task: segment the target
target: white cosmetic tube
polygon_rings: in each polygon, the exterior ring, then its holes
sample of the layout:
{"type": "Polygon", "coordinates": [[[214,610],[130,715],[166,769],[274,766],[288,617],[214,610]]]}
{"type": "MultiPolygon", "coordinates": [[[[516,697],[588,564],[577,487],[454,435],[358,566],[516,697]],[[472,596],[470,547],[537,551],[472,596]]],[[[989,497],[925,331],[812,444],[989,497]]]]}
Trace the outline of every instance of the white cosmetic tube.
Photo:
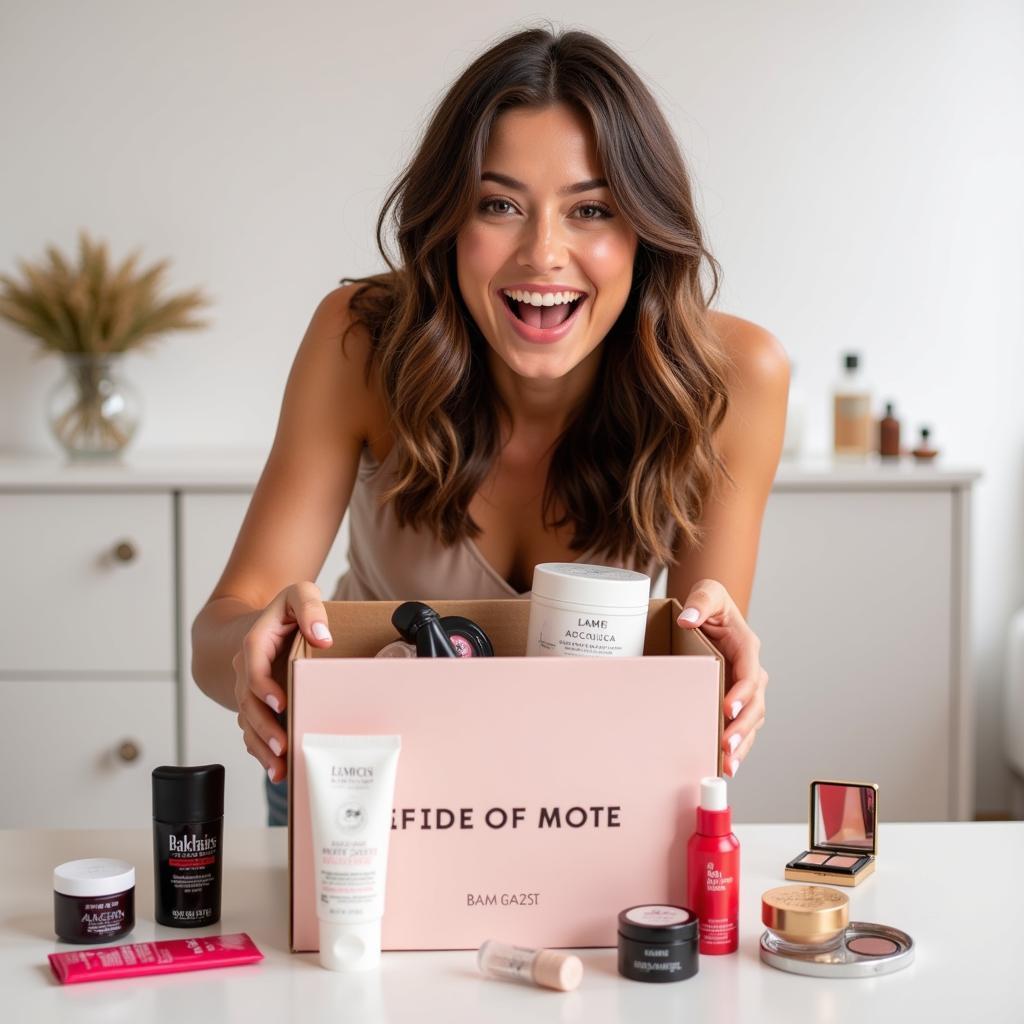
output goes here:
{"type": "Polygon", "coordinates": [[[368,970],[379,965],[388,851],[396,770],[401,744],[401,736],[332,735],[306,733],[302,741],[310,803],[321,966],[333,971],[368,970]]]}

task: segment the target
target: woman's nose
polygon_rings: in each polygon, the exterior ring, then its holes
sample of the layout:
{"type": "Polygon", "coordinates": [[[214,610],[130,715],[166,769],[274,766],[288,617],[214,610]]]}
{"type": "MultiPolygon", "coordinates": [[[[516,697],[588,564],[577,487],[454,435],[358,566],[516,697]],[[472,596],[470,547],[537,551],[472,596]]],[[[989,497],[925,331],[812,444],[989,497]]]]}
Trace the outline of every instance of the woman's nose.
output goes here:
{"type": "Polygon", "coordinates": [[[529,267],[540,273],[558,269],[565,266],[568,261],[568,252],[560,217],[557,213],[539,213],[527,220],[520,248],[520,264],[525,267],[529,267]]]}

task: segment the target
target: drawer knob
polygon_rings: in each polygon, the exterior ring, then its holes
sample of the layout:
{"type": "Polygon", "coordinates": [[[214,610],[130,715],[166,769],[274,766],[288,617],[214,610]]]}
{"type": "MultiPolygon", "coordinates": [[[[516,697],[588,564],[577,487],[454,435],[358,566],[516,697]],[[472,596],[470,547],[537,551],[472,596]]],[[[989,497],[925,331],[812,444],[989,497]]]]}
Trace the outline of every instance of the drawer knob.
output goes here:
{"type": "Polygon", "coordinates": [[[125,740],[117,747],[117,755],[122,762],[131,763],[137,760],[140,755],[140,749],[137,743],[131,740],[125,740]]]}
{"type": "Polygon", "coordinates": [[[121,541],[114,547],[114,555],[117,560],[127,563],[133,561],[137,555],[137,548],[129,541],[121,541]]]}

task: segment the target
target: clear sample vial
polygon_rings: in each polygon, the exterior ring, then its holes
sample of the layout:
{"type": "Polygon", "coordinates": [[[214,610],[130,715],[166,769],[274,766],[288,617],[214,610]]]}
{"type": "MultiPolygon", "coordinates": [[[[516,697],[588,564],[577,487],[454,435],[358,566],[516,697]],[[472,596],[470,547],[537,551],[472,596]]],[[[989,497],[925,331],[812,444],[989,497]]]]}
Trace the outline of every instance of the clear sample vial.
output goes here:
{"type": "Polygon", "coordinates": [[[500,943],[493,940],[487,940],[480,947],[477,957],[478,966],[481,972],[492,977],[518,981],[561,991],[573,991],[580,983],[583,972],[583,964],[577,956],[546,949],[539,950],[500,943]]]}

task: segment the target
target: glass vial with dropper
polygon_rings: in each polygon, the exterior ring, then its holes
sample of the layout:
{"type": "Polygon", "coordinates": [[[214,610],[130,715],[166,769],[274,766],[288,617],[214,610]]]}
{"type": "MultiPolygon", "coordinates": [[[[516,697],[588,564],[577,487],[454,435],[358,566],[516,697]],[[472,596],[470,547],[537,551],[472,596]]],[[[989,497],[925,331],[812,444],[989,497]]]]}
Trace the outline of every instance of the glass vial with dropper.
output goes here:
{"type": "Polygon", "coordinates": [[[561,991],[569,991],[578,987],[582,978],[583,964],[577,956],[546,949],[534,949],[500,943],[493,940],[486,940],[479,949],[477,959],[478,968],[484,974],[492,977],[516,981],[561,991]]]}

